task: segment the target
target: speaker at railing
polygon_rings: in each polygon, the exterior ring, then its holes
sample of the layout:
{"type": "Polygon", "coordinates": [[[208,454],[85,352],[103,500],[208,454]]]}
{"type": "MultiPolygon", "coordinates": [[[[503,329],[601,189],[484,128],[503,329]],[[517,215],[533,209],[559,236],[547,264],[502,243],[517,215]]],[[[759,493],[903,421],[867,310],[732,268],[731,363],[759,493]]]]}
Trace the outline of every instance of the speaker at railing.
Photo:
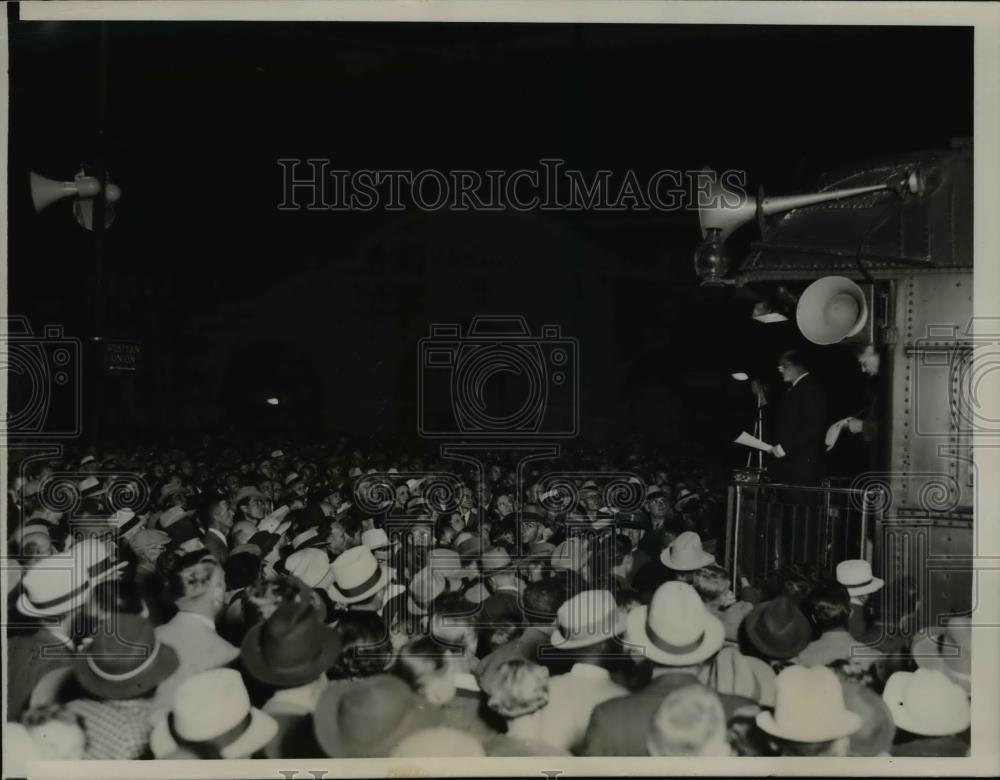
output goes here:
{"type": "Polygon", "coordinates": [[[796,321],[802,335],[814,344],[829,345],[853,338],[862,333],[870,319],[870,308],[867,295],[861,287],[848,278],[840,276],[826,276],[809,285],[799,298],[796,311],[796,321]]]}

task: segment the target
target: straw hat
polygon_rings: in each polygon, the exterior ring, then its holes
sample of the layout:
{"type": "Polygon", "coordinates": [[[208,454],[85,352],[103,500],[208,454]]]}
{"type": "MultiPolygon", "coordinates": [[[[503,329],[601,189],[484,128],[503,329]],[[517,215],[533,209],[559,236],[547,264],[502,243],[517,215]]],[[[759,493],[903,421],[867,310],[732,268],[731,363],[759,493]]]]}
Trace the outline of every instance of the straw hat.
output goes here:
{"type": "Polygon", "coordinates": [[[347,550],[336,558],[331,567],[333,582],[328,588],[328,593],[335,602],[350,604],[365,601],[384,588],[389,584],[390,577],[387,569],[379,564],[371,551],[362,545],[347,550]]]}
{"type": "Polygon", "coordinates": [[[326,552],[322,548],[307,547],[290,554],[284,563],[284,567],[287,572],[301,580],[310,588],[318,587],[328,576],[331,570],[331,564],[326,552]]]}
{"type": "Polygon", "coordinates": [[[215,669],[191,676],[176,689],[172,712],[157,722],[150,735],[150,748],[156,758],[166,758],[187,743],[211,743],[218,747],[221,757],[227,759],[248,757],[265,747],[278,732],[278,724],[271,716],[251,706],[249,695],[238,671],[231,669],[215,669]]]}
{"type": "Polygon", "coordinates": [[[846,708],[841,684],[835,673],[827,667],[806,667],[795,665],[782,669],[777,678],[776,704],[773,711],[763,711],[756,715],[757,726],[770,735],[795,742],[820,742],[834,740],[852,734],[862,726],[862,717],[846,708]]]}
{"type": "Polygon", "coordinates": [[[654,594],[650,605],[637,607],[628,613],[625,642],[644,648],[646,658],[658,664],[668,666],[687,666],[699,664],[709,659],[722,647],[725,637],[724,624],[708,612],[694,588],[684,582],[675,581],[662,584],[654,594]]]}
{"type": "Polygon", "coordinates": [[[21,580],[22,592],[17,602],[17,609],[24,615],[31,617],[60,616],[69,613],[84,604],[94,586],[110,578],[127,565],[126,561],[117,562],[110,556],[108,547],[99,539],[87,538],[75,544],[66,552],[43,558],[26,570],[21,580]]]}
{"type": "Polygon", "coordinates": [[[859,596],[873,593],[884,587],[884,580],[874,577],[870,563],[862,559],[844,560],[837,564],[836,571],[837,582],[846,587],[850,596],[859,596]]]}
{"type": "Polygon", "coordinates": [[[691,530],[679,535],[661,554],[660,559],[665,567],[679,571],[692,571],[716,563],[715,556],[703,550],[702,541],[699,535],[691,530]]]}
{"type": "Polygon", "coordinates": [[[955,734],[965,730],[971,724],[971,711],[969,699],[965,691],[940,671],[922,668],[914,672],[897,672],[890,676],[883,691],[883,699],[888,706],[897,727],[917,735],[935,737],[955,734]]]}

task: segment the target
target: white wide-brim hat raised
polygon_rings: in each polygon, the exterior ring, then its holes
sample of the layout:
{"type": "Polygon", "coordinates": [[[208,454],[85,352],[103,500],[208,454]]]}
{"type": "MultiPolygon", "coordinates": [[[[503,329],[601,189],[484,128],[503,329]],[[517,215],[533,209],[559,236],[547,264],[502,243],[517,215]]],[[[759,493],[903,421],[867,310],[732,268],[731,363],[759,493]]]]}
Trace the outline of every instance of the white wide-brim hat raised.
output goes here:
{"type": "Polygon", "coordinates": [[[920,668],[915,672],[896,672],[889,677],[883,691],[883,699],[889,708],[896,726],[914,734],[931,737],[951,735],[964,731],[971,725],[971,707],[965,690],[940,671],[920,668]]]}
{"type": "Polygon", "coordinates": [[[365,601],[390,583],[390,572],[376,560],[371,550],[363,546],[358,546],[349,549],[340,555],[331,565],[333,581],[327,588],[328,595],[337,603],[350,604],[365,601]]]}

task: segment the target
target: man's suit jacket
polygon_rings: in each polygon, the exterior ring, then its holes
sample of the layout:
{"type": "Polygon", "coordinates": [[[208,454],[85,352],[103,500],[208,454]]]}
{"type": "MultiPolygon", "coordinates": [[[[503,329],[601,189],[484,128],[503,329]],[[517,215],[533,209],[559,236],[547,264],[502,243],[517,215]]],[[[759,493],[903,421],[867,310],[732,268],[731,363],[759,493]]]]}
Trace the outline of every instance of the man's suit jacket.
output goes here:
{"type": "MultiPolygon", "coordinates": [[[[655,712],[669,693],[688,684],[698,684],[697,678],[687,673],[668,673],[655,678],[644,688],[627,696],[609,700],[597,706],[592,712],[580,755],[589,756],[649,756],[646,741],[655,712]]],[[[760,708],[756,703],[744,697],[725,694],[718,694],[728,719],[741,707],[760,708]]]]}
{"type": "Polygon", "coordinates": [[[218,635],[214,627],[200,616],[186,611],[179,611],[169,622],[155,629],[156,636],[164,643],[173,647],[177,654],[179,663],[177,670],[159,685],[154,696],[151,718],[155,721],[157,716],[172,707],[174,696],[179,685],[189,678],[204,671],[227,666],[240,656],[240,650],[218,635]]]}
{"type": "Polygon", "coordinates": [[[20,635],[9,638],[7,649],[7,658],[6,681],[8,701],[7,720],[16,721],[27,707],[36,684],[50,671],[73,664],[75,657],[74,651],[48,630],[43,628],[29,635],[20,635]]]}
{"type": "Polygon", "coordinates": [[[213,555],[220,564],[225,565],[229,556],[229,550],[227,542],[213,531],[209,530],[203,536],[202,541],[205,546],[213,555]]]}
{"type": "Polygon", "coordinates": [[[823,458],[825,434],[828,426],[826,395],[820,383],[812,374],[804,375],[794,386],[789,386],[777,409],[773,444],[780,444],[785,453],[785,457],[773,459],[769,468],[773,477],[782,482],[808,485],[817,484],[823,477],[823,458]]]}

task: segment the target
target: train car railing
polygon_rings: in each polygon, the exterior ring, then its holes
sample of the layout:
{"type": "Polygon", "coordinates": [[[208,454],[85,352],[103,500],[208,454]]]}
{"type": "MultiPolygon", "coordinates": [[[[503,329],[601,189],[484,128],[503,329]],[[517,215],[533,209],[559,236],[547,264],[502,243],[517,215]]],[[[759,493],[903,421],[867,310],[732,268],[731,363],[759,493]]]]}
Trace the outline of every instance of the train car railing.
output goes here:
{"type": "Polygon", "coordinates": [[[828,483],[818,486],[802,486],[776,483],[737,481],[729,485],[725,553],[726,569],[731,572],[734,592],[738,592],[739,576],[746,577],[754,586],[760,586],[768,575],[789,565],[800,564],[814,567],[820,574],[833,576],[837,562],[847,559],[863,558],[872,562],[875,554],[873,546],[882,500],[877,488],[860,489],[833,486],[828,483]]]}

